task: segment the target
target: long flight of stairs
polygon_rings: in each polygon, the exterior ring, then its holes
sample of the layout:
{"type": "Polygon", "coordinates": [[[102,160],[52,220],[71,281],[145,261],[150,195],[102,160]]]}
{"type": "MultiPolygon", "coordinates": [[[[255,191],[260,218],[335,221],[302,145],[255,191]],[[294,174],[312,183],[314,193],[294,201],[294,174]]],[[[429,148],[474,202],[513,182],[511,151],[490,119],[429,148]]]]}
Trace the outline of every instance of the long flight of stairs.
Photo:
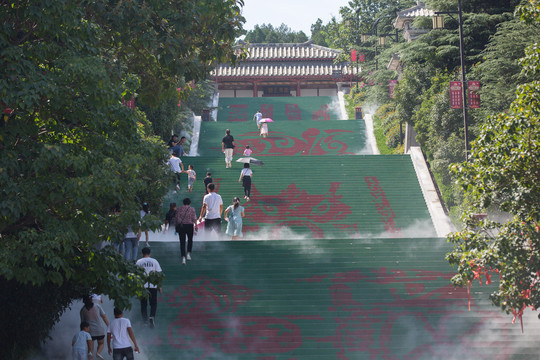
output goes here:
{"type": "Polygon", "coordinates": [[[253,165],[253,194],[250,202],[245,203],[244,240],[205,241],[205,235],[197,234],[192,259],[186,266],[180,264],[178,243],[152,243],[152,255],[161,262],[166,278],[154,330],[145,328],[138,321],[138,302],[130,314],[145,359],[251,359],[256,360],[409,359],[529,359],[538,357],[540,328],[534,314],[526,313],[523,334],[519,323],[490,305],[489,294],[495,286],[474,283],[469,294],[466,289],[454,289],[450,281],[454,271],[445,260],[445,254],[452,249],[445,239],[437,237],[409,155],[384,156],[370,155],[367,148],[364,122],[352,120],[337,121],[339,115],[313,116],[335,99],[265,98],[261,99],[221,99],[218,121],[202,123],[197,157],[183,157],[184,166],[192,163],[199,177],[193,192],[171,191],[166,202],[191,198],[193,206],[199,211],[203,194],[202,180],[207,171],[211,171],[226,208],[235,196],[243,197],[243,190],[238,181],[242,164],[234,162],[232,169],[226,169],[221,148],[221,139],[228,128],[236,139],[235,160],[248,144],[254,151],[253,156],[265,162],[262,166],[253,165]],[[260,139],[252,115],[261,105],[271,105],[273,118],[268,139],[260,139]],[[302,119],[290,119],[287,104],[297,104],[302,119]]]}

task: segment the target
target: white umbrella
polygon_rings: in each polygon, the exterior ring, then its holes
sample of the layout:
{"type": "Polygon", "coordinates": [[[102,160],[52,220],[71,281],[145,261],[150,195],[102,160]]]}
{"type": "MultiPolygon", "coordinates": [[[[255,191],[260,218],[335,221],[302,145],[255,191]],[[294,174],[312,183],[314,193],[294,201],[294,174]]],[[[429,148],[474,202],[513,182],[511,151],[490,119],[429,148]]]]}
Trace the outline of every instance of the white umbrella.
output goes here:
{"type": "Polygon", "coordinates": [[[236,160],[236,162],[247,163],[255,164],[259,165],[263,165],[263,163],[262,161],[255,158],[249,157],[243,157],[236,160]]]}
{"type": "Polygon", "coordinates": [[[259,121],[261,123],[267,123],[272,122],[274,121],[270,118],[264,118],[259,121]]]}

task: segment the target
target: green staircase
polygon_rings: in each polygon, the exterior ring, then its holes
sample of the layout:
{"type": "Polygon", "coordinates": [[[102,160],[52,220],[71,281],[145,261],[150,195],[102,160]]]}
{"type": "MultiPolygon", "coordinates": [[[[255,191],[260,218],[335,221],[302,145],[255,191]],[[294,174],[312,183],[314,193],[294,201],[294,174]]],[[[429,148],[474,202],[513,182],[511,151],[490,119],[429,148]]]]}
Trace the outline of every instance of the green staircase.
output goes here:
{"type": "Polygon", "coordinates": [[[222,157],[221,146],[221,141],[225,134],[225,129],[230,129],[236,143],[235,156],[241,156],[247,144],[253,151],[252,157],[271,156],[309,156],[332,155],[352,155],[364,153],[367,145],[364,122],[355,120],[313,121],[294,122],[277,120],[269,125],[269,136],[265,138],[260,138],[255,122],[243,123],[209,122],[203,122],[201,126],[198,150],[198,156],[209,156],[222,157]]]}
{"type": "Polygon", "coordinates": [[[284,105],[294,100],[304,114],[325,104],[326,99],[283,98],[221,99],[219,121],[202,123],[197,157],[183,157],[184,167],[192,163],[198,176],[194,191],[187,194],[185,174],[181,190],[168,193],[165,206],[189,196],[198,213],[204,193],[202,179],[209,170],[227,207],[235,196],[243,197],[243,190],[238,180],[243,163],[233,162],[233,169],[226,169],[220,141],[228,127],[236,140],[235,161],[248,144],[254,151],[253,156],[265,162],[262,166],[252,165],[254,175],[251,201],[245,204],[244,239],[240,241],[210,241],[202,231],[195,237],[193,260],[181,266],[178,242],[152,243],[152,255],[160,261],[166,277],[159,303],[155,330],[142,326],[136,300],[130,315],[144,359],[275,360],[522,359],[539,358],[540,325],[534,313],[526,312],[524,334],[519,324],[490,304],[489,295],[494,285],[473,284],[469,295],[466,289],[454,289],[449,279],[455,274],[444,258],[450,247],[445,239],[437,238],[410,156],[362,155],[366,146],[364,121],[318,121],[302,115],[302,121],[289,120],[284,114],[284,105]],[[251,115],[263,104],[272,104],[275,114],[268,139],[260,139],[251,115]],[[232,105],[245,105],[243,120],[227,118],[232,105]]]}
{"type": "Polygon", "coordinates": [[[240,122],[253,121],[253,116],[259,109],[265,118],[266,117],[281,121],[316,120],[342,120],[340,114],[338,97],[322,96],[318,97],[270,97],[248,98],[221,98],[219,102],[217,122],[240,122]]]}
{"type": "Polygon", "coordinates": [[[140,322],[139,305],[135,301],[130,317],[144,359],[245,359],[262,360],[321,359],[529,359],[538,357],[539,320],[525,319],[525,334],[521,333],[520,323],[512,324],[510,318],[493,309],[488,300],[488,292],[493,288],[474,284],[471,290],[470,307],[468,311],[469,297],[465,289],[454,289],[449,282],[453,274],[443,257],[449,249],[445,239],[347,239],[213,242],[195,241],[192,260],[186,266],[180,265],[178,243],[152,243],[152,255],[160,261],[167,278],[159,301],[155,329],[144,328],[140,322]]]}
{"type": "MultiPolygon", "coordinates": [[[[280,236],[280,229],[287,228],[300,235],[316,238],[338,237],[408,237],[412,234],[423,237],[435,236],[435,232],[409,156],[349,156],[330,155],[326,156],[272,156],[260,157],[264,162],[263,166],[251,165],[253,172],[251,201],[242,204],[245,208],[244,228],[246,238],[267,238],[271,236],[280,236]]],[[[207,172],[211,172],[218,192],[223,198],[224,208],[232,203],[233,197],[243,198],[244,192],[239,180],[242,163],[233,162],[233,169],[226,169],[224,159],[220,157],[183,157],[184,166],[192,164],[199,177],[192,193],[187,193],[187,175],[182,174],[183,186],[179,192],[170,192],[164,204],[168,209],[168,202],[181,203],[184,197],[189,197],[198,212],[205,192],[202,180],[207,172]]]]}

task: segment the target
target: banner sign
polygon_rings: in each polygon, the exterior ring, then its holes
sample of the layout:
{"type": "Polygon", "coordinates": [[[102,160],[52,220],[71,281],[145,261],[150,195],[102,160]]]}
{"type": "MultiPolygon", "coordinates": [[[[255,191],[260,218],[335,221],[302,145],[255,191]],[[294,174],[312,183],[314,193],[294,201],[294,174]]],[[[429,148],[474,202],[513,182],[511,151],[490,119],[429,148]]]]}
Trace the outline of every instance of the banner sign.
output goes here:
{"type": "Polygon", "coordinates": [[[480,96],[479,92],[480,88],[480,82],[478,81],[468,81],[468,100],[469,108],[480,108],[480,96]]]}
{"type": "Polygon", "coordinates": [[[389,80],[389,95],[392,100],[394,97],[394,89],[398,82],[397,80],[389,80]]]}
{"type": "Polygon", "coordinates": [[[454,109],[458,109],[463,107],[462,96],[462,86],[461,82],[457,81],[454,81],[450,82],[450,108],[454,109]]]}
{"type": "Polygon", "coordinates": [[[127,101],[123,99],[122,100],[123,105],[133,110],[134,108],[135,110],[135,100],[133,96],[132,99],[128,101],[127,101]]]}
{"type": "Polygon", "coordinates": [[[357,50],[351,50],[351,62],[357,62],[357,50]]]}

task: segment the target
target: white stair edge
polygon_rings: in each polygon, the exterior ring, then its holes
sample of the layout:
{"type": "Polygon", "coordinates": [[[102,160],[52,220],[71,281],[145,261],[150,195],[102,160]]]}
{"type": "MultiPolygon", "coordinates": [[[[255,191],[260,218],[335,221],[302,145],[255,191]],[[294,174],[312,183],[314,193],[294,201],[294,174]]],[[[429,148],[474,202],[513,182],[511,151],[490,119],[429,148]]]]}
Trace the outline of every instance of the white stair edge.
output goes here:
{"type": "Polygon", "coordinates": [[[409,151],[414,168],[431,217],[434,226],[438,237],[445,237],[456,230],[449,217],[445,212],[429,172],[429,170],[424,158],[421,148],[417,146],[412,146],[409,151]]]}

